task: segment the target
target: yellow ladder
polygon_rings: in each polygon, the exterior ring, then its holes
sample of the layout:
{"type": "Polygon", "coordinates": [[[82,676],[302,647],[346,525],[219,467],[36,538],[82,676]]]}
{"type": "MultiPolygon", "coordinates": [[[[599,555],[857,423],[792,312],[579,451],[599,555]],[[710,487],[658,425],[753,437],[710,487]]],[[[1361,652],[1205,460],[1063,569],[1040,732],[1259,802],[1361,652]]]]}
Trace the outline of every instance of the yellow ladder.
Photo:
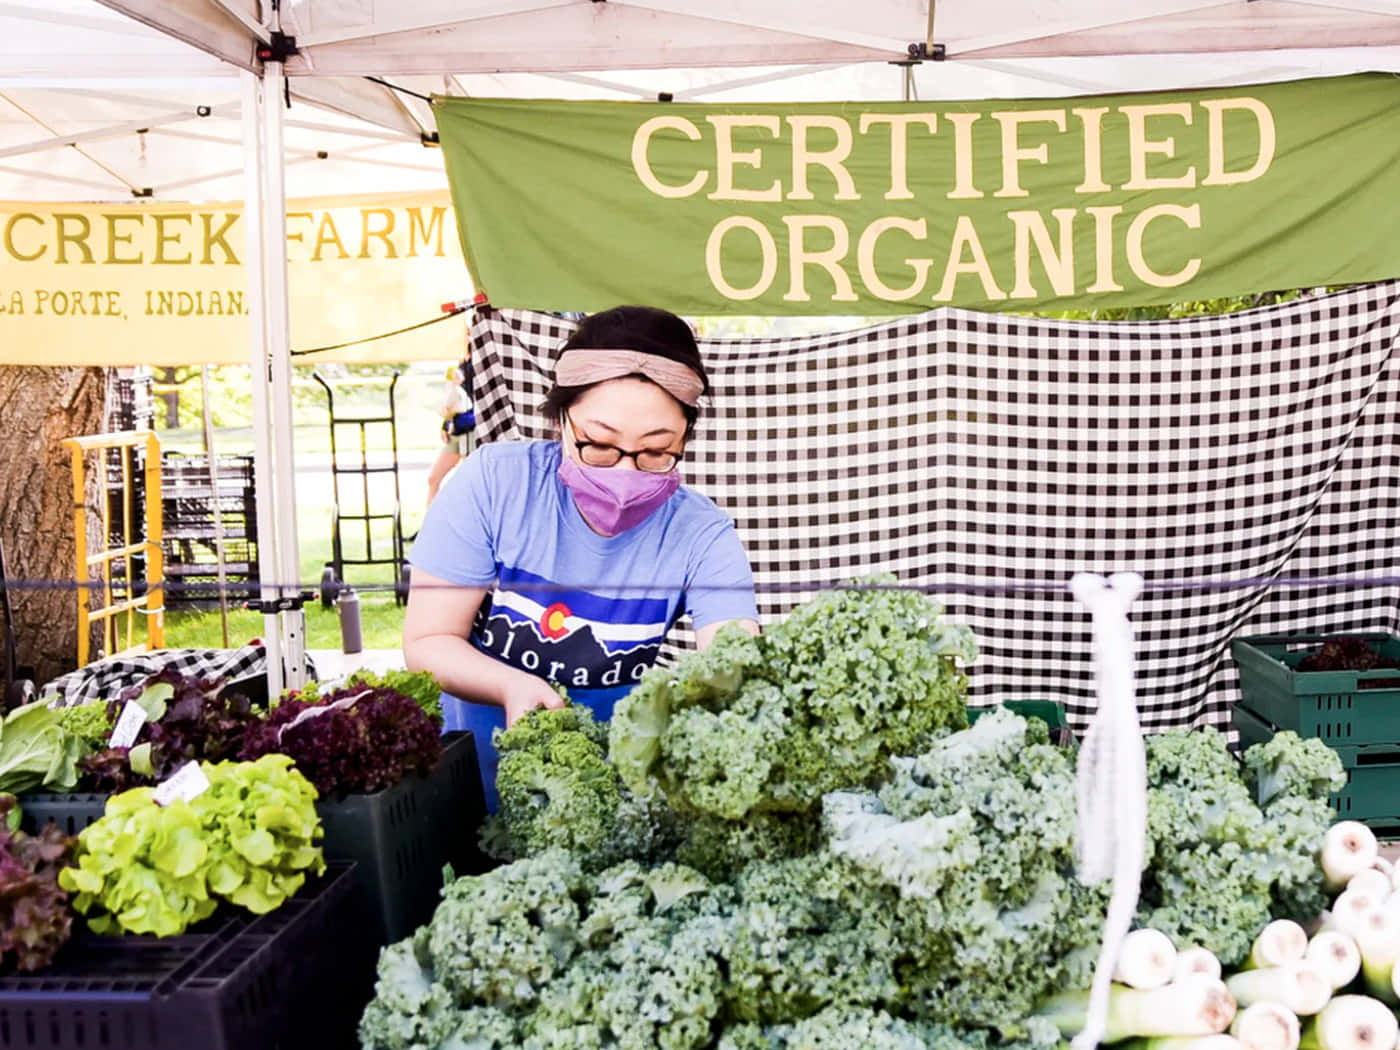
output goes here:
{"type": "Polygon", "coordinates": [[[143,430],[65,438],[62,444],[70,450],[72,461],[78,609],[78,664],[84,667],[90,659],[92,621],[103,623],[103,653],[117,656],[118,618],[125,613],[124,653],[163,648],[164,601],[163,582],[161,455],[159,438],[153,431],[143,430]],[[88,454],[97,453],[102,482],[102,549],[89,554],[87,537],[86,475],[88,454]],[[112,547],[111,510],[105,466],[105,452],[121,449],[122,544],[112,547]],[[133,540],[130,510],[133,484],[130,449],[145,446],[144,484],[145,539],[133,540]],[[113,600],[112,567],[118,561],[124,564],[127,598],[113,600]],[[102,566],[102,604],[95,607],[91,569],[102,566]],[[144,588],[138,588],[133,569],[133,556],[145,552],[144,588]],[[136,642],[137,612],[144,614],[146,642],[136,642]]]}

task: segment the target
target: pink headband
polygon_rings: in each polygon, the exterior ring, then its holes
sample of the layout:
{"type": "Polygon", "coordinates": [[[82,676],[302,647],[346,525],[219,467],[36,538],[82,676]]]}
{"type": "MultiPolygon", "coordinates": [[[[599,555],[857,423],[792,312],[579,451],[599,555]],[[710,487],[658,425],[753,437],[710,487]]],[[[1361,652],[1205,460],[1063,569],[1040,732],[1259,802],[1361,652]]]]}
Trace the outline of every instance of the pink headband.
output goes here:
{"type": "Polygon", "coordinates": [[[588,349],[568,350],[559,356],[555,370],[555,380],[561,386],[585,386],[611,379],[640,374],[656,383],[683,404],[695,406],[705,386],[699,375],[686,365],[662,356],[626,349],[588,349]]]}

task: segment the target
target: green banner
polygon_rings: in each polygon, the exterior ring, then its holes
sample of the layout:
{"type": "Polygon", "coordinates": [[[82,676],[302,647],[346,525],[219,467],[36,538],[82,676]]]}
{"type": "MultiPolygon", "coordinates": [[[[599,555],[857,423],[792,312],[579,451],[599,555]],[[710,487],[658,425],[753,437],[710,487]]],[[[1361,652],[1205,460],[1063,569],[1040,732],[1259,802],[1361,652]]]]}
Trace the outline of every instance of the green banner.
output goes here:
{"type": "Polygon", "coordinates": [[[1011,311],[1142,305],[1400,277],[1400,77],[1361,75],[1250,87],[1030,101],[758,104],[645,103],[436,98],[435,113],[468,265],[479,287],[496,306],[587,312],[628,301],[663,306],[683,314],[899,314],[948,305],[1011,311]]]}

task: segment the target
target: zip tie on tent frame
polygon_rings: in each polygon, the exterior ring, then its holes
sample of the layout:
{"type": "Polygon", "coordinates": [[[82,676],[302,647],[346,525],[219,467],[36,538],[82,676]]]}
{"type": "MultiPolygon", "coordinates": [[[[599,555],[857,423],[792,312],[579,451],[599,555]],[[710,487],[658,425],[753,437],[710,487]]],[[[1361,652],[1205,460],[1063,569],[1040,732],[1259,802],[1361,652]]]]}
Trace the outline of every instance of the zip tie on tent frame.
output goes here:
{"type": "MultiPolygon", "coordinates": [[[[749,585],[710,585],[699,587],[682,583],[662,583],[651,579],[638,584],[580,581],[556,584],[549,583],[531,584],[529,591],[567,593],[585,589],[601,594],[632,591],[641,586],[661,591],[752,592],[759,594],[812,593],[833,590],[856,591],[903,591],[933,594],[955,594],[1058,595],[1064,592],[1065,582],[998,581],[983,583],[968,581],[937,581],[925,584],[872,583],[848,576],[837,580],[749,585]]],[[[1368,577],[1262,577],[1221,580],[1186,579],[1142,583],[1142,593],[1210,592],[1231,590],[1288,589],[1359,589],[1400,587],[1400,576],[1368,577]]],[[[314,591],[318,581],[282,583],[266,580],[192,585],[186,589],[200,597],[215,597],[220,591],[245,593],[255,587],[292,593],[314,591]]],[[[108,584],[100,579],[81,583],[74,580],[38,579],[9,579],[5,585],[10,592],[100,590],[108,584]]],[[[390,582],[356,584],[357,593],[394,592],[399,585],[390,582]]],[[[412,584],[423,589],[457,590],[471,585],[446,583],[432,584],[412,584]]],[[[113,579],[111,585],[121,586],[121,579],[113,579]]],[[[169,590],[168,581],[160,587],[169,590]]]]}

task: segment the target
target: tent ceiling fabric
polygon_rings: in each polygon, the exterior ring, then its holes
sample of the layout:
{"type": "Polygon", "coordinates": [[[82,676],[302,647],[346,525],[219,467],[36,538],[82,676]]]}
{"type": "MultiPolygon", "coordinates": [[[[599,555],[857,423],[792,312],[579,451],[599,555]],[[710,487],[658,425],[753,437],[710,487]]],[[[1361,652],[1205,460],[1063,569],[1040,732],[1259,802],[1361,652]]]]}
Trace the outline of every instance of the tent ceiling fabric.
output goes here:
{"type": "MultiPolygon", "coordinates": [[[[286,0],[282,6],[283,30],[295,37],[301,53],[286,65],[289,75],[398,75],[447,72],[568,71],[689,66],[783,65],[900,59],[928,36],[929,0],[808,0],[800,5],[785,0],[353,0],[286,0]]],[[[1400,45],[1400,4],[1394,0],[1180,0],[1069,0],[1032,4],[1019,0],[936,0],[933,37],[953,59],[1260,51],[1299,48],[1400,45]]],[[[101,0],[104,4],[237,64],[246,64],[253,45],[246,25],[256,0],[101,0]]]]}
{"type": "MultiPolygon", "coordinates": [[[[920,0],[813,1],[730,0],[702,5],[689,0],[471,0],[283,0],[284,17],[302,52],[289,62],[288,192],[295,196],[445,188],[441,158],[420,143],[435,127],[425,96],[436,93],[527,98],[586,98],[732,102],[757,101],[1031,98],[1255,83],[1374,70],[1400,71],[1400,0],[1134,0],[1065,0],[1029,5],[1020,0],[937,0],[935,37],[956,60],[896,65],[927,32],[928,8],[920,0]],[[1151,44],[1181,48],[1170,57],[1136,53],[1151,44]]],[[[133,194],[168,200],[234,200],[244,193],[237,69],[255,67],[263,11],[257,0],[0,0],[0,200],[131,200],[133,194]]]]}

